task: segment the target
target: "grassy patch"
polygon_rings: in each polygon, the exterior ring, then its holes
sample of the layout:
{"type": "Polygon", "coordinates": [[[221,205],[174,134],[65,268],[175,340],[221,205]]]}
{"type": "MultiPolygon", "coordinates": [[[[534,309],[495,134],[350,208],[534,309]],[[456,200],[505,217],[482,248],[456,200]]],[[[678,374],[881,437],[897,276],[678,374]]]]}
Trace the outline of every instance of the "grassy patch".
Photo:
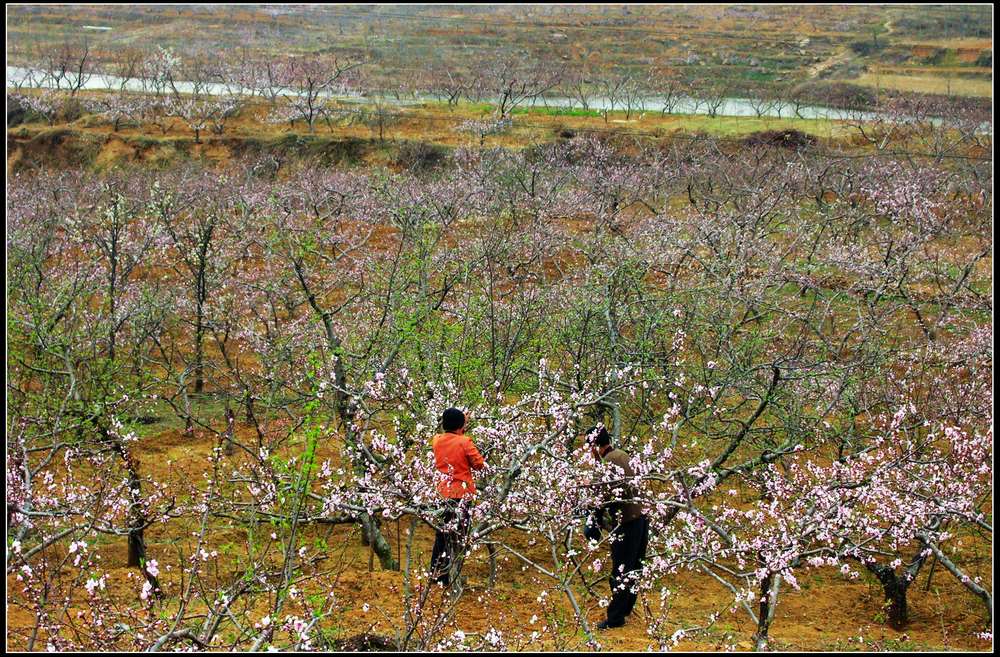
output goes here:
{"type": "MultiPolygon", "coordinates": [[[[531,107],[515,108],[511,114],[517,115],[565,116],[586,117],[599,117],[603,116],[600,111],[580,108],[560,107],[537,107],[531,107]]],[[[613,115],[619,112],[612,112],[613,115]]]]}
{"type": "Polygon", "coordinates": [[[807,134],[822,138],[839,137],[847,133],[848,128],[837,121],[822,119],[777,118],[771,117],[709,117],[705,115],[671,115],[666,118],[667,122],[662,129],[673,132],[694,132],[726,137],[741,137],[756,132],[770,130],[799,130],[807,134]]]}
{"type": "Polygon", "coordinates": [[[754,81],[769,81],[774,80],[777,76],[777,72],[749,69],[742,72],[739,76],[743,79],[754,81]]]}

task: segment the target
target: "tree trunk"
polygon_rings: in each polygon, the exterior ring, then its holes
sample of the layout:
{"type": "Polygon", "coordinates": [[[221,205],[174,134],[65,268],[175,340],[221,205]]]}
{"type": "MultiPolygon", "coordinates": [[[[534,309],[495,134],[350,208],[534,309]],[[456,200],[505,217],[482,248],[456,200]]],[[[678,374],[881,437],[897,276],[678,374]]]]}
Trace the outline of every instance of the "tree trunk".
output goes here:
{"type": "Polygon", "coordinates": [[[780,576],[770,572],[761,584],[760,593],[761,595],[759,605],[757,630],[753,637],[755,651],[766,651],[768,646],[768,631],[774,616],[780,580],[780,576]]]}
{"type": "Polygon", "coordinates": [[[128,566],[139,568],[145,578],[153,588],[154,595],[160,596],[161,592],[157,579],[146,570],[146,547],[144,539],[144,530],[147,520],[141,501],[141,480],[138,474],[137,464],[131,454],[121,441],[113,437],[107,429],[101,428],[100,430],[105,439],[109,440],[113,449],[122,460],[127,470],[128,482],[131,500],[128,517],[129,524],[128,543],[128,555],[127,562],[128,566]]]}
{"type": "Polygon", "coordinates": [[[231,408],[226,407],[226,412],[227,428],[225,434],[225,442],[224,453],[227,455],[232,455],[235,450],[234,444],[235,420],[235,416],[231,408]]]}
{"type": "MultiPolygon", "coordinates": [[[[310,305],[323,323],[330,355],[334,358],[334,373],[337,383],[343,387],[346,383],[346,372],[340,358],[342,350],[341,342],[334,332],[331,314],[321,308],[306,279],[301,261],[293,261],[294,267],[302,289],[310,305]]],[[[365,544],[371,547],[379,558],[382,568],[386,570],[399,570],[399,565],[393,557],[391,547],[379,529],[376,518],[367,513],[361,513],[358,518],[362,528],[362,539],[365,544]]],[[[343,390],[338,388],[335,394],[337,412],[342,425],[346,441],[351,444],[356,444],[356,437],[352,428],[354,413],[349,396],[343,390]]],[[[365,465],[359,458],[352,465],[356,472],[363,473],[365,465]]]]}
{"type": "Polygon", "coordinates": [[[195,368],[195,386],[194,390],[195,394],[202,394],[204,387],[203,354],[203,328],[199,317],[199,325],[197,330],[196,341],[195,368]]]}
{"type": "Polygon", "coordinates": [[[196,293],[196,324],[195,347],[195,394],[202,394],[204,387],[204,336],[205,332],[204,307],[207,298],[205,272],[207,266],[206,260],[207,240],[202,243],[202,253],[199,268],[196,293]]]}
{"type": "Polygon", "coordinates": [[[244,402],[245,408],[245,421],[248,423],[255,423],[253,408],[253,398],[249,389],[245,390],[244,402]]]}
{"type": "Polygon", "coordinates": [[[495,585],[496,581],[497,567],[497,549],[492,543],[487,545],[489,556],[489,563],[488,588],[492,589],[495,585]]]}
{"type": "Polygon", "coordinates": [[[385,570],[390,570],[395,571],[399,570],[399,566],[392,554],[391,546],[382,533],[374,517],[366,513],[360,515],[363,539],[366,545],[368,545],[379,559],[381,567],[385,570]]]}
{"type": "Polygon", "coordinates": [[[130,530],[128,537],[128,566],[133,567],[141,567],[145,559],[145,548],[143,534],[143,530],[130,530]]]}
{"type": "Polygon", "coordinates": [[[131,457],[120,445],[119,452],[125,462],[128,469],[128,478],[130,493],[132,500],[129,515],[129,523],[131,528],[128,535],[128,566],[142,567],[146,559],[143,527],[145,523],[145,518],[139,501],[141,497],[141,485],[131,457]]]}
{"type": "Polygon", "coordinates": [[[896,629],[901,629],[908,623],[908,615],[907,600],[906,596],[908,587],[898,581],[890,587],[883,584],[886,597],[890,602],[888,612],[888,619],[890,626],[896,629]]]}
{"type": "Polygon", "coordinates": [[[877,564],[865,565],[877,577],[882,587],[887,607],[887,620],[891,627],[898,630],[902,629],[908,622],[907,593],[909,583],[905,579],[898,577],[894,569],[887,566],[877,564]]]}
{"type": "Polygon", "coordinates": [[[993,611],[992,596],[991,592],[982,587],[959,568],[944,554],[942,550],[925,535],[918,535],[922,543],[928,547],[933,553],[938,561],[969,590],[979,598],[985,606],[988,616],[988,626],[991,626],[993,622],[993,611]]]}

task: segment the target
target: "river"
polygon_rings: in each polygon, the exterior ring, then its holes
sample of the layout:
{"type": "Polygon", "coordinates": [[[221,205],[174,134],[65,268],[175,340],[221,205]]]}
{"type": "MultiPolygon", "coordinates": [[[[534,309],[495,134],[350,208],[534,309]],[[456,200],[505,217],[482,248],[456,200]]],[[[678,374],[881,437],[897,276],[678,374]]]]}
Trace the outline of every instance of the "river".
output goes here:
{"type": "MultiPolygon", "coordinates": [[[[792,118],[872,121],[881,117],[880,113],[816,106],[799,106],[797,115],[793,104],[779,101],[764,108],[760,115],[775,118],[792,118]]],[[[759,114],[747,98],[724,98],[715,113],[719,116],[740,117],[755,117],[759,114]]],[[[14,81],[21,82],[27,80],[23,86],[35,88],[50,88],[54,86],[49,80],[42,81],[41,72],[19,67],[6,66],[8,86],[14,81]],[[34,79],[28,80],[30,73],[34,73],[34,79]]],[[[684,114],[707,115],[711,112],[705,100],[683,97],[671,109],[670,114],[684,114]]],[[[122,78],[103,74],[93,74],[82,87],[88,90],[116,90],[122,87],[122,78]]],[[[581,104],[572,98],[547,96],[533,99],[532,106],[579,108],[581,104]]],[[[219,83],[206,83],[201,85],[203,93],[210,95],[227,95],[233,93],[249,93],[249,90],[219,83]]],[[[600,111],[607,109],[622,110],[621,103],[612,104],[611,99],[597,96],[588,102],[590,109],[600,111]]],[[[322,96],[346,102],[364,104],[370,102],[369,98],[360,94],[330,94],[322,96]]],[[[384,102],[399,106],[412,105],[435,100],[432,96],[423,95],[408,101],[385,96],[384,102]]],[[[646,112],[661,112],[664,108],[664,103],[655,99],[646,99],[641,104],[641,109],[634,110],[634,115],[646,112]]],[[[151,87],[149,80],[134,78],[125,83],[124,88],[129,91],[140,92],[150,91],[151,87]]],[[[196,86],[190,82],[177,81],[172,84],[179,93],[191,93],[196,86]]],[[[984,124],[983,130],[991,134],[993,127],[989,124],[984,124]]],[[[931,119],[936,124],[940,124],[943,119],[931,119]]],[[[483,102],[491,102],[487,97],[483,102]]]]}

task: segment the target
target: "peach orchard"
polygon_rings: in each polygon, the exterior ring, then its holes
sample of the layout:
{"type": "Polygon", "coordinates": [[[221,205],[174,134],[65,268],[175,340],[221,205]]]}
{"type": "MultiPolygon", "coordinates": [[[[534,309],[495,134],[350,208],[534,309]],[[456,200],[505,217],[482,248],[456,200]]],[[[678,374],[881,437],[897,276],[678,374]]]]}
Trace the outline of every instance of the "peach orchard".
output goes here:
{"type": "MultiPolygon", "coordinates": [[[[383,570],[400,571],[397,611],[374,598],[363,606],[389,623],[396,649],[597,648],[591,612],[607,604],[608,541],[582,537],[583,516],[596,501],[592,479],[623,483],[621,472],[594,462],[579,436],[600,421],[632,456],[639,499],[653,523],[646,566],[634,582],[650,647],[663,650],[707,631],[725,614],[749,619],[754,647],[765,650],[781,598],[814,568],[878,580],[889,625],[907,626],[907,589],[932,562],[980,602],[983,633],[992,624],[992,584],[964,570],[948,546],[959,533],[978,533],[991,542],[992,432],[991,164],[949,157],[974,131],[917,120],[862,128],[872,147],[866,156],[725,144],[706,137],[655,144],[583,136],[517,151],[483,147],[481,134],[429,172],[334,170],[263,158],[213,170],[197,164],[101,173],[25,170],[8,181],[7,549],[8,603],[33,619],[18,637],[29,650],[328,649],[327,620],[339,610],[336,566],[301,535],[312,524],[355,526],[383,570]],[[443,408],[466,407],[474,440],[487,458],[461,560],[486,559],[490,582],[478,593],[432,585],[413,543],[418,525],[442,526],[430,441],[443,408]],[[492,596],[511,566],[539,575],[538,624],[493,626],[473,637],[452,624],[463,595],[492,596]],[[214,449],[182,491],[159,480],[143,465],[143,417],[171,415],[191,440],[208,437],[214,449]],[[695,623],[671,616],[672,576],[689,571],[727,592],[726,603],[695,623]],[[113,596],[97,544],[112,544],[133,570],[131,596],[113,596]],[[149,556],[148,534],[171,523],[185,527],[191,541],[171,556],[149,556]],[[220,571],[218,530],[239,527],[234,570],[220,571]],[[922,140],[930,156],[897,155],[895,146],[922,140]],[[385,528],[401,519],[405,545],[394,551],[385,528]],[[322,575],[326,594],[306,599],[305,586],[322,575]]],[[[214,110],[190,101],[174,110],[200,132],[214,110]]],[[[307,95],[294,107],[312,130],[317,119],[307,95]]],[[[108,100],[109,122],[131,113],[108,100]]]]}

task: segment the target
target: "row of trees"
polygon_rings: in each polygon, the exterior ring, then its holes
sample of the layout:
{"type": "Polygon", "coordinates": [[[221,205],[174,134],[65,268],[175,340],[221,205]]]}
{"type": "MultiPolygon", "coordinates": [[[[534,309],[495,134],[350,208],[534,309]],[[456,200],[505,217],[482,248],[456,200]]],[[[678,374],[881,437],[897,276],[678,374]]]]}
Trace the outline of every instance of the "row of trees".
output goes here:
{"type": "Polygon", "coordinates": [[[88,109],[107,115],[117,130],[122,119],[140,119],[156,124],[165,118],[178,117],[188,125],[199,141],[201,131],[211,127],[220,133],[227,119],[254,97],[266,98],[272,106],[283,100],[284,119],[303,119],[311,132],[317,121],[324,116],[331,96],[350,92],[359,82],[355,74],[359,63],[341,61],[334,57],[247,58],[247,54],[202,54],[181,58],[163,47],[152,53],[126,51],[109,65],[98,70],[91,64],[89,47],[74,48],[67,45],[57,50],[65,56],[43,58],[38,65],[7,81],[15,90],[16,98],[52,123],[61,106],[59,91],[65,91],[73,98],[82,89],[96,87],[108,93],[89,103],[88,109]],[[24,87],[40,87],[50,89],[40,95],[20,93],[24,87]],[[65,71],[70,62],[75,73],[71,81],[65,71]]]}
{"type": "MultiPolygon", "coordinates": [[[[8,531],[8,573],[17,581],[13,603],[35,621],[16,635],[27,648],[330,648],[326,620],[343,608],[336,580],[349,561],[312,548],[302,537],[329,524],[355,527],[384,570],[401,570],[398,615],[377,599],[365,602],[391,620],[398,649],[456,647],[464,638],[448,629],[465,594],[461,584],[442,596],[416,560],[414,539],[418,525],[441,526],[429,440],[443,407],[464,404],[474,419],[473,436],[488,460],[462,561],[484,556],[493,581],[514,564],[537,575],[543,629],[494,627],[470,647],[572,646],[577,628],[596,647],[587,614],[606,602],[602,545],[580,538],[581,514],[593,504],[592,464],[577,436],[600,420],[635,457],[636,487],[653,523],[648,564],[638,581],[649,635],[661,650],[712,627],[721,613],[746,613],[764,649],[783,585],[792,587],[812,567],[872,573],[884,590],[890,622],[906,624],[906,592],[918,572],[936,561],[992,610],[991,586],[945,548],[954,537],[990,533],[992,361],[989,288],[991,177],[982,163],[796,154],[784,149],[743,149],[736,153],[708,139],[664,147],[577,139],[523,150],[461,149],[434,176],[241,165],[217,172],[190,165],[161,171],[23,172],[11,181],[8,199],[8,531]],[[158,438],[139,435],[142,419],[172,414],[192,446],[211,440],[199,477],[160,479],[141,463],[158,438]],[[703,622],[685,623],[671,616],[671,576],[692,571],[733,595],[703,622]],[[94,544],[111,540],[134,569],[134,600],[113,596],[109,555],[94,544]],[[165,524],[184,527],[176,556],[149,546],[165,524]],[[406,549],[393,552],[383,527],[397,518],[409,522],[406,549]],[[230,556],[219,556],[220,537],[235,528],[241,537],[230,556]]],[[[621,481],[621,473],[597,469],[606,481],[621,481]]]]}
{"type": "MultiPolygon", "coordinates": [[[[257,97],[274,106],[282,99],[288,104],[277,113],[276,120],[303,120],[312,131],[317,120],[325,117],[332,96],[362,94],[398,100],[429,96],[453,106],[463,100],[495,105],[495,119],[507,119],[516,107],[558,97],[583,110],[599,109],[607,122],[610,112],[623,111],[627,120],[652,108],[662,113],[689,112],[718,116],[731,98],[741,98],[758,117],[770,115],[807,118],[806,108],[816,105],[856,110],[878,108],[877,99],[862,88],[845,85],[819,85],[796,80],[763,86],[731,76],[715,76],[709,80],[693,79],[679,67],[653,65],[633,70],[598,72],[585,67],[509,54],[477,61],[433,62],[408,79],[386,82],[373,67],[357,59],[340,59],[331,55],[261,55],[248,45],[228,51],[175,54],[172,50],[160,48],[152,52],[124,50],[97,58],[87,43],[67,43],[19,55],[19,59],[30,64],[23,74],[7,80],[18,92],[23,87],[49,87],[76,95],[81,89],[98,87],[119,95],[138,90],[158,98],[166,94],[189,95],[198,101],[209,94],[239,100],[257,97]]],[[[988,117],[988,107],[981,106],[978,113],[988,117]]]]}

